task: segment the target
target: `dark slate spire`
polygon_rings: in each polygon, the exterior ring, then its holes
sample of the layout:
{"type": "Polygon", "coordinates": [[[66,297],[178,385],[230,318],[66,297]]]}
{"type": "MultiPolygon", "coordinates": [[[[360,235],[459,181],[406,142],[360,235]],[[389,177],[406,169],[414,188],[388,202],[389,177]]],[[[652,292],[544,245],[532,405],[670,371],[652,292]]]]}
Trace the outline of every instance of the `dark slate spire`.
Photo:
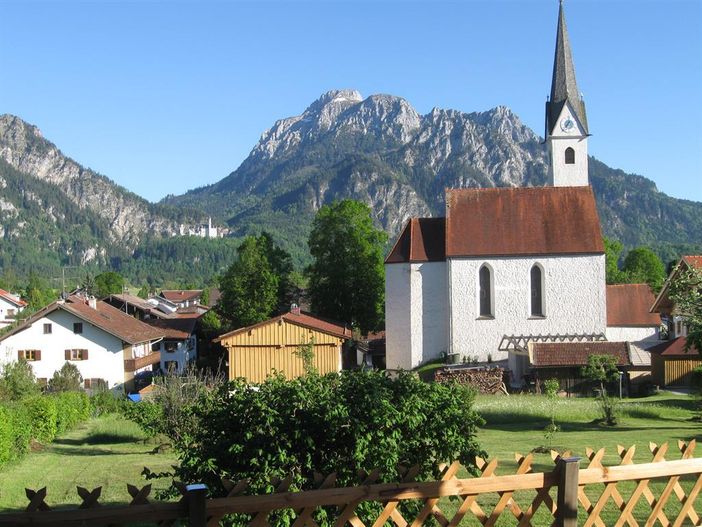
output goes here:
{"type": "Polygon", "coordinates": [[[577,86],[574,67],[563,7],[563,0],[560,1],[558,20],[557,35],[550,100],[547,104],[547,135],[552,133],[563,106],[568,102],[582,125],[587,135],[588,129],[585,105],[577,86]]]}

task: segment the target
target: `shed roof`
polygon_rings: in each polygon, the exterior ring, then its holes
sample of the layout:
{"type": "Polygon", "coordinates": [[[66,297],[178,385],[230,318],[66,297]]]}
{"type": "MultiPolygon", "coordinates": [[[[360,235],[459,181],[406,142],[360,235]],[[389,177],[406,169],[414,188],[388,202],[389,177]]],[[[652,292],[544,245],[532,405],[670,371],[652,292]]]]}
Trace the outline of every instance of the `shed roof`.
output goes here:
{"type": "Polygon", "coordinates": [[[446,191],[446,257],[578,254],[604,254],[604,248],[594,195],[590,186],[582,187],[496,188],[486,189],[450,189],[446,191]]]}
{"type": "Polygon", "coordinates": [[[590,355],[608,355],[616,357],[618,366],[631,366],[627,342],[597,342],[564,342],[560,343],[548,342],[538,342],[530,343],[529,352],[530,361],[533,366],[539,368],[564,368],[586,366],[590,355]]]}
{"type": "Polygon", "coordinates": [[[686,338],[684,337],[679,337],[674,339],[665,341],[653,347],[649,348],[649,352],[668,357],[677,357],[698,358],[700,355],[694,346],[686,353],[684,349],[686,338]]]}
{"type": "Polygon", "coordinates": [[[653,292],[647,284],[616,284],[606,286],[607,318],[607,326],[614,327],[641,327],[658,326],[661,322],[660,316],[649,311],[655,299],[653,292]]]}
{"type": "Polygon", "coordinates": [[[221,335],[213,340],[213,342],[220,342],[226,338],[247,332],[253,329],[284,320],[289,323],[311,329],[337,337],[344,339],[350,339],[352,335],[351,329],[342,324],[318,317],[306,312],[300,311],[299,313],[289,312],[283,314],[250,326],[243,327],[221,335]]]}
{"type": "Polygon", "coordinates": [[[445,261],[445,218],[410,218],[387,258],[385,263],[392,263],[445,261]]]}

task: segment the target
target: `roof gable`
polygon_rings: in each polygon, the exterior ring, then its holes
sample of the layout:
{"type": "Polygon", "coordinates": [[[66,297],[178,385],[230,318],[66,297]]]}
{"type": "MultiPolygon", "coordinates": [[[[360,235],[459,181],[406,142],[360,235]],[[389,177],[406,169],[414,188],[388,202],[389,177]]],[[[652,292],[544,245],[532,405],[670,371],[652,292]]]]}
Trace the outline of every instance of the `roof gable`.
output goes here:
{"type": "Polygon", "coordinates": [[[223,339],[238,335],[252,330],[258,328],[283,321],[299,326],[344,339],[350,339],[352,335],[351,329],[341,324],[317,317],[309,313],[300,311],[299,313],[288,312],[253,325],[237,329],[219,336],[212,341],[220,343],[223,339]]]}
{"type": "Polygon", "coordinates": [[[687,255],[682,257],[666,279],[661,290],[656,297],[650,308],[651,313],[667,313],[673,310],[673,303],[669,297],[668,292],[670,285],[676,278],[681,269],[692,269],[702,271],[702,255],[687,255]]]}
{"type": "Polygon", "coordinates": [[[384,263],[393,263],[445,261],[445,218],[411,218],[396,241],[395,245],[386,259],[384,263]]]}
{"type": "Polygon", "coordinates": [[[540,187],[532,188],[452,189],[446,190],[446,257],[457,257],[580,254],[604,254],[604,248],[594,195],[590,187],[540,187]]]}
{"type": "Polygon", "coordinates": [[[0,289],[0,298],[14,305],[19,308],[28,306],[26,302],[20,298],[13,295],[7,291],[0,289]]]}

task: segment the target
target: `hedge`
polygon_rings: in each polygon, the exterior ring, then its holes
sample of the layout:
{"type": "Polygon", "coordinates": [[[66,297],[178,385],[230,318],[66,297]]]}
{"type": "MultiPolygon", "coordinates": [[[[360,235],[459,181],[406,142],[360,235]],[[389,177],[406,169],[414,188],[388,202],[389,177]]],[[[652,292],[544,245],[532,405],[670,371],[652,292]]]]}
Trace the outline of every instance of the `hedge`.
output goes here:
{"type": "Polygon", "coordinates": [[[90,399],[84,392],[64,392],[56,394],[33,396],[18,402],[9,402],[0,404],[0,467],[8,462],[20,458],[26,454],[32,440],[47,443],[53,441],[55,436],[71,429],[79,423],[88,419],[93,411],[90,399]]]}

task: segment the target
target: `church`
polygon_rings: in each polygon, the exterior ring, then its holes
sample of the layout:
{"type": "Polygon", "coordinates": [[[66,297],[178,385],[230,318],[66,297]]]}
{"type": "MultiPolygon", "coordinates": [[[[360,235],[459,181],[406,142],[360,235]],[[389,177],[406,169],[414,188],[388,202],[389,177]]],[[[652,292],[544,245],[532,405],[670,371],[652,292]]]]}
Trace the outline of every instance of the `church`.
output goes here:
{"type": "MultiPolygon", "coordinates": [[[[486,188],[446,189],[444,218],[410,218],[385,262],[386,284],[386,364],[388,369],[410,369],[447,354],[460,361],[500,361],[508,358],[513,375],[520,376],[526,369],[529,343],[606,341],[608,331],[607,290],[605,279],[605,252],[594,194],[588,180],[588,127],[585,104],[578,89],[562,3],[558,15],[556,47],[550,96],[546,104],[546,143],[550,158],[548,186],[536,188],[486,188]]],[[[655,323],[647,332],[656,333],[655,323]]]]}

